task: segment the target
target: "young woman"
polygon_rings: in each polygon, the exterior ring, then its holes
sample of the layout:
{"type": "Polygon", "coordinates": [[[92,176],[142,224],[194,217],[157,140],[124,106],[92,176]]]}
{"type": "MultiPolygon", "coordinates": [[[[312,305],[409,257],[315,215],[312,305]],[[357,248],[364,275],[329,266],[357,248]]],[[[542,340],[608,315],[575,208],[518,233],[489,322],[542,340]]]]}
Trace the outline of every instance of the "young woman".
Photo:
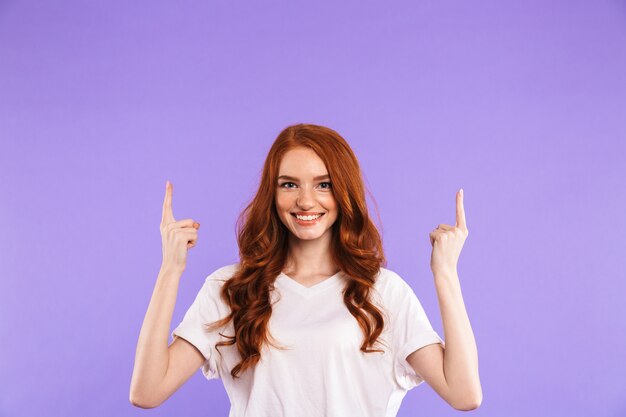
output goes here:
{"type": "Polygon", "coordinates": [[[467,234],[462,192],[457,193],[457,225],[440,225],[429,234],[433,251],[431,261],[446,339],[446,344],[433,329],[414,291],[401,277],[386,267],[380,235],[369,217],[359,163],[346,141],[336,131],[319,125],[299,124],[284,129],[273,143],[265,162],[258,192],[238,220],[239,263],[221,267],[209,275],[183,319],[171,334],[174,340],[168,347],[169,330],[179,282],[186,265],[187,250],[197,244],[199,224],[191,219],[176,221],[172,213],[172,185],[167,182],[161,226],[163,242],[163,262],[139,337],[129,399],[136,406],[147,408],[159,406],[200,368],[207,379],[221,378],[231,401],[230,417],[326,416],[394,417],[407,391],[425,381],[451,406],[462,411],[478,408],[482,399],[476,345],[463,301],[456,266],[467,234]]]}

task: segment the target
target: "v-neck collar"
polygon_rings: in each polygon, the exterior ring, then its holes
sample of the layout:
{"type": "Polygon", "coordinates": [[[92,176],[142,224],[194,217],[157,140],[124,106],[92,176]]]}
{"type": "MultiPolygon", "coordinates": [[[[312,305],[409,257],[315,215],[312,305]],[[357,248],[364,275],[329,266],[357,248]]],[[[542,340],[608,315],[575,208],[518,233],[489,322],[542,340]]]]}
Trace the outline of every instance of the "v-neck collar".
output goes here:
{"type": "Polygon", "coordinates": [[[309,298],[341,282],[342,279],[341,274],[341,270],[335,274],[316,284],[310,287],[307,287],[299,283],[289,276],[282,272],[277,277],[276,281],[281,284],[306,298],[309,298]]]}

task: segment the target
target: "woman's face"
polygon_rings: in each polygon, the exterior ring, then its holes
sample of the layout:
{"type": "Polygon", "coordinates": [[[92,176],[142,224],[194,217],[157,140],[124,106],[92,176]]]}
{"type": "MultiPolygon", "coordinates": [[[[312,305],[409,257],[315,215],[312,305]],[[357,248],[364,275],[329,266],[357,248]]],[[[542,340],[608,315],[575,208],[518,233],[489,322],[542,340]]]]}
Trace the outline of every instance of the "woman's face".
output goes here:
{"type": "Polygon", "coordinates": [[[308,148],[299,147],[286,152],[280,164],[278,178],[276,186],[276,207],[281,221],[294,236],[302,240],[314,240],[331,233],[331,228],[337,217],[338,211],[327,169],[324,163],[314,151],[308,148]],[[306,216],[301,220],[296,216],[306,216]]]}

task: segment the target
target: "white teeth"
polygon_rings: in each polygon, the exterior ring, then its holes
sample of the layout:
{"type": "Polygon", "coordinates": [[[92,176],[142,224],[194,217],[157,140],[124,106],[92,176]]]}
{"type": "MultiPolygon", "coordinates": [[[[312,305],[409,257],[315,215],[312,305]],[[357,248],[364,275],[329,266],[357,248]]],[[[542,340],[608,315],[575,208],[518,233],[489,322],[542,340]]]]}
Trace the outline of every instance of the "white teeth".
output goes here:
{"type": "Polygon", "coordinates": [[[305,216],[296,215],[297,218],[301,220],[306,220],[308,221],[316,219],[322,215],[320,214],[317,215],[305,216]]]}

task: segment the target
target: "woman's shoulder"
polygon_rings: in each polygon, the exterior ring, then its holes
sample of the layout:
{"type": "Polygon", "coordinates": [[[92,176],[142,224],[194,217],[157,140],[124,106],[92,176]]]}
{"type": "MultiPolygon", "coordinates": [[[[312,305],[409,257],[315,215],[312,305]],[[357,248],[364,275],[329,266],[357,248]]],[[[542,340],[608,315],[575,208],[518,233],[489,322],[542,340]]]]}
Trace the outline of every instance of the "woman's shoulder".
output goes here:
{"type": "Polygon", "coordinates": [[[411,287],[409,285],[399,274],[392,270],[384,267],[380,267],[379,272],[376,278],[376,282],[375,286],[380,293],[385,294],[393,294],[405,291],[411,287]]]}
{"type": "Polygon", "coordinates": [[[239,267],[239,263],[233,263],[220,267],[212,272],[207,276],[205,281],[215,283],[222,284],[230,279],[237,271],[239,267]]]}

